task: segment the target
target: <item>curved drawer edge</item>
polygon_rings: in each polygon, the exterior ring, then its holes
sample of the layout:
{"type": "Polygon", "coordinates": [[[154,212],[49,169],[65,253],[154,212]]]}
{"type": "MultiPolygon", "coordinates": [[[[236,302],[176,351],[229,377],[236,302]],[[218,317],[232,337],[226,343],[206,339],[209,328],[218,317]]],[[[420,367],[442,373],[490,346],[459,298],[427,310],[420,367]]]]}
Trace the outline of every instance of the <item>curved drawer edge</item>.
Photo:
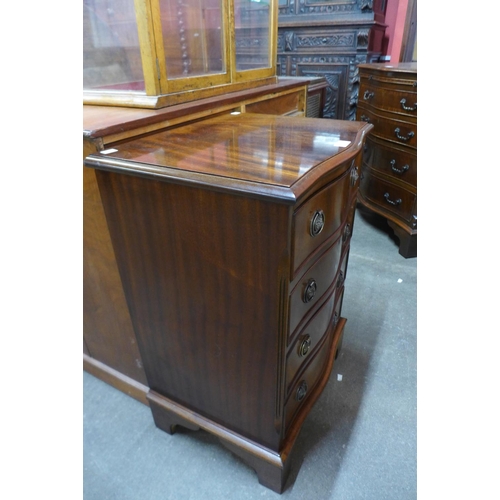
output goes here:
{"type": "MultiPolygon", "coordinates": [[[[284,421],[283,423],[286,436],[280,454],[286,456],[287,452],[291,449],[300,430],[307,416],[316,402],[319,398],[329,380],[333,367],[340,340],[342,337],[347,318],[340,317],[333,334],[333,338],[324,368],[322,374],[311,389],[311,391],[302,404],[298,406],[296,412],[291,416],[288,424],[284,421]]],[[[286,413],[282,417],[286,419],[286,413]]]]}

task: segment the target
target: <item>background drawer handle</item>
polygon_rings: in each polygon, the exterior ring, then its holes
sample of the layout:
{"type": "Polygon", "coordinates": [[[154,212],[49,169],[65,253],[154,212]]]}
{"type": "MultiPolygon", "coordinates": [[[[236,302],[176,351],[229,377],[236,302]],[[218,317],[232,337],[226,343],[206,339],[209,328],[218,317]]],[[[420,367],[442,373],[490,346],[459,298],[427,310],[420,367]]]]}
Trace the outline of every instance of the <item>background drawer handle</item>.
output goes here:
{"type": "Polygon", "coordinates": [[[306,303],[310,302],[313,299],[317,289],[317,285],[314,279],[309,279],[309,280],[305,288],[303,296],[303,302],[306,303]]]}
{"type": "Polygon", "coordinates": [[[406,99],[404,98],[402,99],[401,99],[400,103],[403,109],[407,111],[416,111],[417,109],[417,103],[415,103],[413,107],[406,106],[406,99]]]}
{"type": "Polygon", "coordinates": [[[385,193],[384,196],[384,197],[387,202],[388,203],[394,206],[397,206],[401,204],[402,202],[402,201],[399,197],[398,199],[394,201],[389,198],[389,193],[385,193]]]}
{"type": "Polygon", "coordinates": [[[410,131],[407,136],[401,136],[400,133],[400,129],[398,126],[394,131],[395,134],[397,138],[401,140],[406,141],[410,140],[415,135],[413,131],[410,131]]]}
{"type": "Polygon", "coordinates": [[[375,93],[367,90],[364,93],[363,98],[366,100],[372,99],[374,97],[375,93]]]}
{"type": "Polygon", "coordinates": [[[369,123],[371,122],[371,118],[366,115],[362,114],[364,115],[360,115],[362,116],[360,117],[362,121],[369,123]]]}
{"type": "Polygon", "coordinates": [[[396,165],[396,161],[393,158],[390,163],[392,171],[393,171],[399,174],[402,174],[409,170],[409,166],[408,164],[404,165],[401,169],[396,168],[395,163],[396,165]]]}
{"type": "Polygon", "coordinates": [[[299,344],[298,353],[299,357],[301,357],[306,356],[309,351],[311,344],[311,340],[310,335],[306,334],[299,344]]]}
{"type": "Polygon", "coordinates": [[[299,402],[303,400],[307,392],[308,388],[307,384],[305,380],[303,380],[297,389],[295,397],[298,402],[299,400],[299,402]]]}
{"type": "Polygon", "coordinates": [[[310,227],[310,235],[313,237],[317,236],[323,229],[325,224],[325,216],[323,211],[321,210],[317,210],[314,214],[311,220],[310,227]]]}

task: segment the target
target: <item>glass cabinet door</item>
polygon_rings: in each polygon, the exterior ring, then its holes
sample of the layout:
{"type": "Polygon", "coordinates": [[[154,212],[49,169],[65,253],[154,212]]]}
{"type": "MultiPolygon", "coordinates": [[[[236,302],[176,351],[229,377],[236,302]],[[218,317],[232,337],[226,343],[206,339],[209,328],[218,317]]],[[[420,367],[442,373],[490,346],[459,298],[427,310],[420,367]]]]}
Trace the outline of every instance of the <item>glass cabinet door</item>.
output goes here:
{"type": "Polygon", "coordinates": [[[168,79],[173,79],[222,73],[226,73],[226,62],[223,49],[225,28],[224,24],[222,0],[160,0],[161,23],[167,75],[168,79]]]}
{"type": "Polygon", "coordinates": [[[91,104],[105,104],[144,107],[160,107],[276,82],[277,0],[84,0],[84,102],[91,104]]]}
{"type": "Polygon", "coordinates": [[[145,87],[134,4],[134,0],[83,0],[83,89],[89,89],[109,91],[132,91],[145,92],[145,87]]]}
{"type": "Polygon", "coordinates": [[[236,63],[236,70],[241,71],[253,69],[270,68],[272,64],[270,51],[271,19],[272,19],[269,2],[258,0],[235,0],[235,41],[236,63]]]}

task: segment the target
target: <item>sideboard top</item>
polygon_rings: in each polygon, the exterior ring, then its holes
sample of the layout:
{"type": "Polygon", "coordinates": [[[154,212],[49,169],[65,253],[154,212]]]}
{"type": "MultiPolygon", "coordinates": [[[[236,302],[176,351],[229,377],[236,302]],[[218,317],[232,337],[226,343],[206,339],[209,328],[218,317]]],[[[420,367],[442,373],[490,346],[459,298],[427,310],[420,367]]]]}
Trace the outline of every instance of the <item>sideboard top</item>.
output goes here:
{"type": "Polygon", "coordinates": [[[209,185],[216,188],[259,193],[272,197],[288,198],[293,201],[298,190],[292,189],[294,185],[304,183],[305,177],[309,182],[326,174],[339,164],[356,154],[361,147],[364,135],[373,127],[367,123],[336,120],[309,119],[245,113],[219,116],[181,126],[116,145],[113,149],[101,151],[88,157],[86,163],[89,167],[172,181],[209,185]]]}
{"type": "Polygon", "coordinates": [[[160,123],[168,124],[170,120],[185,116],[187,121],[189,116],[198,113],[209,112],[213,109],[232,105],[236,106],[246,99],[250,98],[254,99],[259,97],[300,87],[317,80],[313,78],[297,78],[283,79],[279,78],[278,83],[240,91],[227,93],[221,96],[212,97],[159,109],[149,109],[96,105],[83,105],[83,137],[89,139],[94,139],[134,130],[160,123]]]}

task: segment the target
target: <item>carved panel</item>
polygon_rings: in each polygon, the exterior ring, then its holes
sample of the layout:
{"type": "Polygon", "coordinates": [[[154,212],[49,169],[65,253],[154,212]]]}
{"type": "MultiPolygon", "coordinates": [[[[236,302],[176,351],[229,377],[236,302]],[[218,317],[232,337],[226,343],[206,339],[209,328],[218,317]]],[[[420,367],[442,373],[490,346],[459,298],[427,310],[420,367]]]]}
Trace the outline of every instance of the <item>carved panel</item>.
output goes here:
{"type": "Polygon", "coordinates": [[[324,77],[328,84],[325,95],[325,101],[323,109],[323,118],[343,119],[345,114],[345,109],[344,96],[346,92],[348,83],[349,63],[349,58],[339,58],[337,57],[327,58],[326,63],[321,64],[318,57],[302,57],[298,58],[292,58],[291,71],[293,76],[324,77]]]}
{"type": "MultiPolygon", "coordinates": [[[[305,15],[309,14],[340,13],[369,13],[374,11],[374,0],[279,0],[279,15],[286,15],[301,14],[305,15]]],[[[375,9],[385,8],[385,0],[375,0],[375,9]]]]}
{"type": "Polygon", "coordinates": [[[348,47],[352,48],[356,47],[356,32],[342,32],[338,33],[313,35],[298,35],[296,38],[296,48],[307,47],[315,48],[320,47],[340,47],[344,48],[348,47]]]}
{"type": "Polygon", "coordinates": [[[385,27],[381,24],[385,10],[385,0],[279,0],[278,38],[278,75],[287,76],[324,76],[329,85],[327,89],[326,100],[323,111],[323,117],[351,120],[355,120],[359,83],[359,77],[357,73],[357,64],[376,61],[382,49],[383,34],[385,27]],[[374,30],[381,36],[373,37],[374,30]]]}

